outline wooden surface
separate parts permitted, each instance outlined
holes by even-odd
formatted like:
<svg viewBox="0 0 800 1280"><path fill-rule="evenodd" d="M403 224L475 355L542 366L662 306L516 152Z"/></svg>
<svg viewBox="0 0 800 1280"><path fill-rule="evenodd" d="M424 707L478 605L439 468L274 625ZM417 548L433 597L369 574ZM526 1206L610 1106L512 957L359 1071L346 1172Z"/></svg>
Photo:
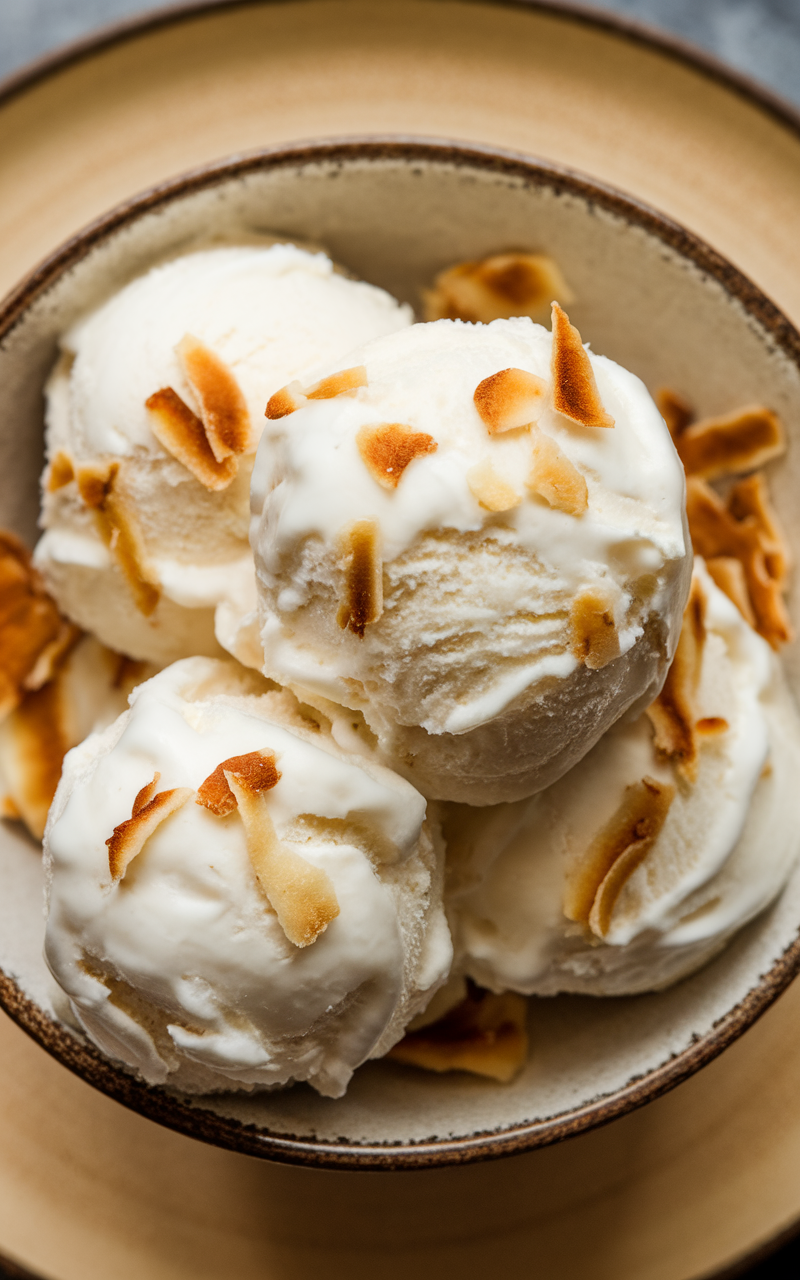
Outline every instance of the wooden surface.
<svg viewBox="0 0 800 1280"><path fill-rule="evenodd" d="M676 1092L614 1125L555 1148L491 1165L410 1175L325 1174L270 1166L198 1145L126 1112L72 1077L4 1019L0 1025L0 1248L53 1280L158 1280L232 1276L265 1280L418 1275L469 1279L498 1271L545 1280L692 1280L731 1262L800 1216L800 987L795 987L735 1047ZM425 0L307 0L303 3L246 6L153 31L72 65L0 108L0 289L4 289L71 232L118 200L183 169L266 143L340 134L413 133L489 142L571 164L643 198L686 223L735 261L800 323L800 244L795 231L800 184L800 139L770 114L670 57L585 25L506 8Z"/></svg>

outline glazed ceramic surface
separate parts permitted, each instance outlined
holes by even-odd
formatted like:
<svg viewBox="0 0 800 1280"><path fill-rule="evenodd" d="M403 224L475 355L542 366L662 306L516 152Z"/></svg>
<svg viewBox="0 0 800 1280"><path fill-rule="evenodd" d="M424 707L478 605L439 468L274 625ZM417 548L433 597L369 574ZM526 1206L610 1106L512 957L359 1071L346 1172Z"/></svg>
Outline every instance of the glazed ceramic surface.
<svg viewBox="0 0 800 1280"><path fill-rule="evenodd" d="M637 372L651 388L674 386L704 414L724 412L746 401L766 401L780 413L792 437L800 437L800 338L778 311L732 267L680 229L618 195L568 173L498 154L422 142L355 142L257 155L187 177L118 211L62 250L7 305L0 369L0 421L8 423L6 465L0 468L0 511L21 533L33 535L41 464L41 392L61 329L145 267L196 245L241 239L260 231L321 243L345 267L415 305L436 272L452 262L514 247L549 253L559 262L576 297L571 316L594 348ZM216 1095L190 1101L142 1084L105 1060L58 1020L63 1007L42 962L41 871L23 836L4 828L1 844L0 964L6 977L3 1000L14 1017L86 1079L144 1113L209 1141L289 1161L350 1167L393 1167L458 1162L525 1149L598 1124L656 1095L695 1070L745 1028L792 977L799 960L800 872L776 906L747 929L714 964L665 993L629 999L597 1000L568 997L530 1002L531 1060L515 1082L504 1087L458 1073L440 1077L381 1061L361 1068L343 1100L321 1099L305 1085L274 1093ZM797 522L790 496L800 462L792 449L774 474L775 498L788 527Z"/></svg>

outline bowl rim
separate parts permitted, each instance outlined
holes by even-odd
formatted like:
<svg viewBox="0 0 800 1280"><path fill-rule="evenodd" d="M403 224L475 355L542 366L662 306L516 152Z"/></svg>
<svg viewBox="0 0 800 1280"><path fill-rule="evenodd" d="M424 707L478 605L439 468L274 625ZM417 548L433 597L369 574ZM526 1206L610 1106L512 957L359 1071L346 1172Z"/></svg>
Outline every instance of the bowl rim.
<svg viewBox="0 0 800 1280"><path fill-rule="evenodd" d="M12 976L0 969L0 1007L53 1057L92 1086L132 1110L178 1132L222 1148L283 1163L353 1171L401 1171L470 1163L517 1154L555 1143L610 1122L668 1092L719 1055L769 1008L800 971L800 927L797 935L754 986L703 1035L661 1065L629 1080L623 1087L554 1116L463 1136L398 1143L332 1141L275 1132L218 1113L159 1086L148 1085L51 1017L23 991ZM22 321L29 307L102 242L137 219L176 200L255 172L322 164L344 166L356 162L431 162L446 166L471 168L582 198L656 237L722 286L796 366L800 369L800 334L772 301L735 266L693 233L646 204L584 174L550 162L499 148L417 136L353 136L262 148L219 160L173 177L122 202L64 242L26 276L0 304L0 347Z"/></svg>

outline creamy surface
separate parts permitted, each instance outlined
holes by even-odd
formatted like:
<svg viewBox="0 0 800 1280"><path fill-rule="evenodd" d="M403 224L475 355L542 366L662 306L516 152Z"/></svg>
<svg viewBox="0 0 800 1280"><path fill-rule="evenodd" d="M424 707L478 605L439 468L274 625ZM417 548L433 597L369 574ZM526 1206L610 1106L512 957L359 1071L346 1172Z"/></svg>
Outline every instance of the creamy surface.
<svg viewBox="0 0 800 1280"><path fill-rule="evenodd" d="M62 356L47 387L47 457L63 449L77 464L106 459L126 460L126 490L164 596L149 619L133 609L130 593L73 483L43 498L43 533L35 557L63 611L111 646L137 657L163 662L195 653L220 653L214 634L214 610L221 600L242 612L252 574L252 559L247 540L249 479L253 456L242 456L237 477L227 489L210 493L184 466L164 450L151 431L146 399L169 385L193 408L197 408L174 349L188 332L201 340L229 365L247 401L256 446L270 394L321 361L336 360L352 346L411 324L411 313L382 290L336 273L330 258L286 244L220 247L184 255L137 278L62 337Z"/></svg>
<svg viewBox="0 0 800 1280"><path fill-rule="evenodd" d="M367 757L348 756L336 746L328 721L304 717L294 699L233 664L193 658L174 665L134 691L129 710L105 734L93 736L68 756L44 841L50 888L45 957L85 1030L104 1051L134 1067L146 1078L192 1091L279 1085L306 1079L324 1095L340 1096L358 1064L387 1050L447 976L453 951L441 904L442 856L438 835L425 823L426 802L410 785ZM300 948L289 942L254 875L238 811L220 819L191 799L158 828L117 885L111 882L105 842L116 825L129 817L134 796L159 770L159 790L182 786L197 788L222 760L268 747L275 752L281 779L268 794L269 813L279 838L331 877L341 912L309 947Z"/></svg>
<svg viewBox="0 0 800 1280"><path fill-rule="evenodd" d="M695 566L707 598L706 636L698 695L699 716L725 718L730 728L702 744L697 781L692 786L680 780L670 764L657 758L648 717L615 726L568 776L531 800L480 811L452 811L452 816L450 908L457 933L458 964L480 984L544 995L567 991L599 995L626 994L661 988L699 967L779 893L800 853L800 794L795 783L800 767L800 724L775 655L711 581L701 560ZM647 775L678 788L656 843L622 888L604 940L565 917L562 907L566 877L622 801L625 788Z"/></svg>
<svg viewBox="0 0 800 1280"><path fill-rule="evenodd" d="M369 383L354 395L311 403L266 426L253 474L251 539L255 554L267 675L363 711L390 762L431 796L485 802L529 793L568 768L633 701L656 694L677 637L689 579L690 555L685 527L683 473L664 423L641 381L608 359L590 355L602 402L617 424L611 429L585 429L547 409L538 424L586 478L589 510L578 517L556 509L524 486L532 462L530 433L523 429L490 436L472 401L481 380L511 366L549 379L552 335L526 319L474 325L451 320L414 326L351 353L348 364L365 364ZM342 591L340 532L354 520L377 520L382 541L384 612L361 639L337 626L337 607ZM568 616L572 600L584 586L611 589L621 657L589 675L569 649ZM360 427L397 422L434 437L437 450L410 462L395 490L379 486L363 462L356 439ZM500 514L487 511L470 490L469 473L485 461L520 497L519 505ZM536 731L540 754L525 738L516 712Z"/></svg>

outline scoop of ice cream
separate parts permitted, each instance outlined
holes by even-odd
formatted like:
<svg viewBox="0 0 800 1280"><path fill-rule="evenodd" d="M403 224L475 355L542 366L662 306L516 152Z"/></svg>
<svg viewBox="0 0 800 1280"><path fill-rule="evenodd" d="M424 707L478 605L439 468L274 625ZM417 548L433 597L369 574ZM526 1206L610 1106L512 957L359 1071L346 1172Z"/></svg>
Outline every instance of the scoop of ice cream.
<svg viewBox="0 0 800 1280"><path fill-rule="evenodd" d="M695 633L683 639L663 699L634 722L615 726L568 776L530 800L479 811L454 808L450 816L449 857L458 948L464 970L484 986L542 995L569 992L615 996L663 988L701 966L779 893L800 852L800 725L775 655L716 586L698 560L686 623Z"/></svg>
<svg viewBox="0 0 800 1280"><path fill-rule="evenodd" d="M691 554L685 527L683 472L664 423L641 381L612 361L587 353L563 313L557 313L558 339L526 318L483 325L444 320L378 339L347 359L362 372L362 386L326 400L310 401L291 387L274 399L253 474L251 539L255 553L266 674L291 686L360 711L377 737L384 758L428 796L480 805L530 795L568 770L623 712L656 696L674 650L689 583Z"/></svg>
<svg viewBox="0 0 800 1280"><path fill-rule="evenodd" d="M214 631L214 610L223 601L240 616L250 605L252 562L247 539L249 474L268 398L280 386L321 361L335 360L352 346L411 324L410 312L381 290L338 274L326 256L281 244L222 247L186 254L134 280L63 336L61 357L47 387L47 469L44 480L43 533L34 558L64 613L111 647L135 657L164 663L197 653L220 654Z"/></svg>
<svg viewBox="0 0 800 1280"><path fill-rule="evenodd" d="M387 1051L448 975L453 949L441 904L442 852L438 833L427 825L425 801L409 784L371 759L368 746L352 756L337 746L328 720L234 663L197 658L177 663L134 691L130 709L103 734L93 736L68 755L45 838L49 888L46 958L85 1030L101 1049L154 1080L192 1091L280 1085L303 1079L327 1096L340 1096L358 1064Z"/></svg>

